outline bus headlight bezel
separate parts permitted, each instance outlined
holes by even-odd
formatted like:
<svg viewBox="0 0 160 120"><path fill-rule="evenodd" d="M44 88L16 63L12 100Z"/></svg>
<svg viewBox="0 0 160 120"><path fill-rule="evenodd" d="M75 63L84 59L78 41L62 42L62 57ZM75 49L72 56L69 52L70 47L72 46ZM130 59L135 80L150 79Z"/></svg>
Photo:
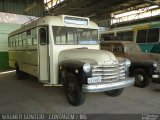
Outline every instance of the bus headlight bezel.
<svg viewBox="0 0 160 120"><path fill-rule="evenodd" d="M154 68L157 68L158 67L158 63L156 62L154 62L153 65Z"/></svg>
<svg viewBox="0 0 160 120"><path fill-rule="evenodd" d="M83 66L83 70L85 73L89 73L91 70L91 64L89 63L85 63Z"/></svg>
<svg viewBox="0 0 160 120"><path fill-rule="evenodd" d="M125 62L126 67L130 67L131 65L131 61L128 59L126 59Z"/></svg>

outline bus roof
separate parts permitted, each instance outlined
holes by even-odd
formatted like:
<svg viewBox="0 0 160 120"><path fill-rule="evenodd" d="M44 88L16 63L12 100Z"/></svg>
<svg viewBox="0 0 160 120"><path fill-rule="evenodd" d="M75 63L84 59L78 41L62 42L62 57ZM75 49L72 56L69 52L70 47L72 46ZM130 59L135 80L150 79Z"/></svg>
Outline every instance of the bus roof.
<svg viewBox="0 0 160 120"><path fill-rule="evenodd" d="M89 20L89 18L77 17L77 16L59 15L61 16L47 16L37 19L34 21L25 25L18 29L10 33L9 36L15 35L16 34L27 30L38 26L48 25L55 26L63 26L70 27L85 28L98 29L98 25L95 23ZM65 25L64 18L65 16L73 18L82 19L80 22L82 23L83 21L88 20L88 24L87 25L85 24L86 25L80 24L74 24L68 23L70 24L66 23Z"/></svg>

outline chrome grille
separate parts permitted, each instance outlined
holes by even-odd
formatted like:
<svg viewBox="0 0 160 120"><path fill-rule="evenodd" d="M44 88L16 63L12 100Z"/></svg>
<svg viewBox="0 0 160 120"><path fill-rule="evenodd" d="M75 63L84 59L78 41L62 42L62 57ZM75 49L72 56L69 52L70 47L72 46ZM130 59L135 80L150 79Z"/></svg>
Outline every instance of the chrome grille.
<svg viewBox="0 0 160 120"><path fill-rule="evenodd" d="M160 73L160 63L158 63L158 70Z"/></svg>
<svg viewBox="0 0 160 120"><path fill-rule="evenodd" d="M123 63L119 63L121 64L111 65L94 65L92 71L92 76L100 76L102 77L102 81L105 82L116 81L122 79L126 78L125 77L125 67Z"/></svg>

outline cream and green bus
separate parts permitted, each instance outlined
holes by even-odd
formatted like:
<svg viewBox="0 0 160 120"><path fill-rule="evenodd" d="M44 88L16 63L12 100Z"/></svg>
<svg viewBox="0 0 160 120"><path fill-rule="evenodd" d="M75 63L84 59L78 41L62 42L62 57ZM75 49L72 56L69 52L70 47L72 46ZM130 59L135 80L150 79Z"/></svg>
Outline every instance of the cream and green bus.
<svg viewBox="0 0 160 120"><path fill-rule="evenodd" d="M27 74L37 77L40 82L47 86L64 86L67 99L68 99L69 103L75 106L82 104L85 98L85 92L101 92L103 91L107 94L111 96L117 96L121 94L124 87L130 86L134 84L134 78L130 78L127 76L128 68L130 65L130 61L126 59L118 59L110 52L99 50L98 31L98 26L88 18L72 16L64 15L58 16L47 16L36 20L23 26L19 29L10 33L9 38L9 66L10 66L16 69L16 75L18 79L22 79Z"/></svg>

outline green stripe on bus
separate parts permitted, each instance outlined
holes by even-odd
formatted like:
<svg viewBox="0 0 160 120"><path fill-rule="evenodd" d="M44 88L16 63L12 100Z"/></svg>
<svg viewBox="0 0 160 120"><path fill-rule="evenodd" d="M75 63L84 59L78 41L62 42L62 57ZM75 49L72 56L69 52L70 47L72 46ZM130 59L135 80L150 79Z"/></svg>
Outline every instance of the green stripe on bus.
<svg viewBox="0 0 160 120"><path fill-rule="evenodd" d="M8 66L8 58L9 60L8 56L8 52L0 52L0 69L7 68Z"/></svg>
<svg viewBox="0 0 160 120"><path fill-rule="evenodd" d="M160 23L156 23L158 24L152 24L151 23L150 28L159 28L160 27Z"/></svg>

